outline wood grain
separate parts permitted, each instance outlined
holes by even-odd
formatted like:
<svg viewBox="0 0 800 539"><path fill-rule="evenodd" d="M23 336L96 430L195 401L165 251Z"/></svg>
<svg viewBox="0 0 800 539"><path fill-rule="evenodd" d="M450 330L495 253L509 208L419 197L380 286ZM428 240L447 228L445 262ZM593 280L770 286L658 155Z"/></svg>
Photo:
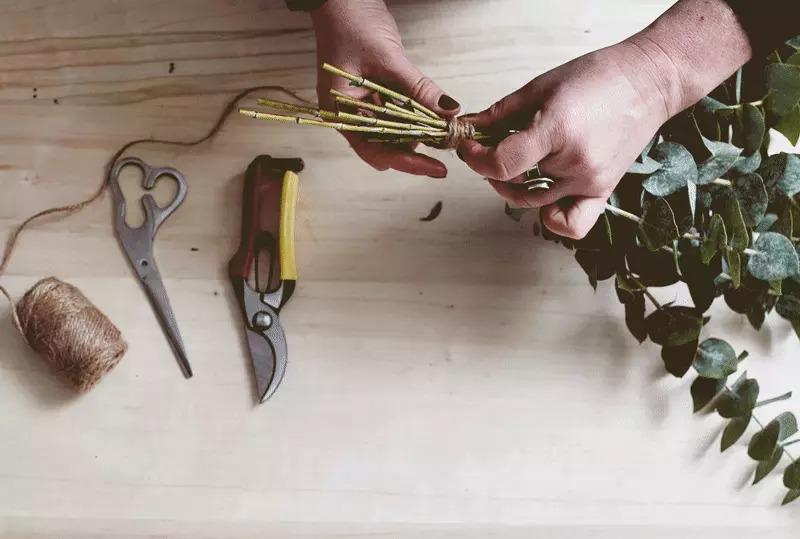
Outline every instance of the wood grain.
<svg viewBox="0 0 800 539"><path fill-rule="evenodd" d="M0 310L0 531L3 537L449 537L635 538L793 536L800 525L800 508L780 508L780 476L750 488L753 467L741 446L719 455L720 420L690 416L689 382L664 377L656 347L636 345L626 332L612 288L602 285L595 295L569 252L532 236L530 220L517 225L502 214L502 201L455 157L440 153L451 170L446 182L373 171L355 158L342 138L332 132L231 118L215 140L195 148L141 147L132 152L151 164L175 166L188 177L190 195L157 236L156 254L196 375L185 381L112 233L109 196L69 219L48 219L26 232L3 283L18 297L39 278L53 274L78 286L118 324L132 347L120 365L91 393L75 399L13 332L7 308ZM0 4L0 232L9 233L23 218L40 209L81 199L97 187L110 154L126 140L142 137L192 139L207 131L228 98L249 85L280 84L313 99L315 64L313 36L305 16L288 12L279 1L247 0L94 1L6 0ZM672 3L665 0L567 0L558 2L444 0L391 2L411 57L468 110L478 110L554 66L641 29ZM225 268L238 243L241 179L248 162L259 153L304 157L297 225L299 288L282 316L290 344L288 374L273 401L254 407L250 365ZM748 368L770 396L795 388L800 376L796 340L787 325L771 319L759 335L720 304L712 311L716 333L752 353ZM434 222L419 222L439 199L444 210Z"/></svg>

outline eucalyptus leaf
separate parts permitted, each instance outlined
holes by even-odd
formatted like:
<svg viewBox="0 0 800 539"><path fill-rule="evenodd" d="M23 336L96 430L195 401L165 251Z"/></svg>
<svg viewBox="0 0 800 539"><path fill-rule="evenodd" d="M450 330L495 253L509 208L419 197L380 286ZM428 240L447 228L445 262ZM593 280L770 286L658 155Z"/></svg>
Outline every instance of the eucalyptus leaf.
<svg viewBox="0 0 800 539"><path fill-rule="evenodd" d="M796 417L792 412L784 412L777 417L774 421L778 422L779 426L779 441L784 441L798 432L798 425Z"/></svg>
<svg viewBox="0 0 800 539"><path fill-rule="evenodd" d="M780 426L777 421L773 421L753 436L748 447L748 455L753 459L759 461L764 461L770 459L774 453L776 449L780 432Z"/></svg>
<svg viewBox="0 0 800 539"><path fill-rule="evenodd" d="M668 373L678 378L682 378L689 370L692 366L693 362L698 346L698 341L696 340L685 344L676 346L666 346L662 347L661 356Z"/></svg>
<svg viewBox="0 0 800 539"><path fill-rule="evenodd" d="M645 319L645 323L649 338L656 344L663 346L679 346L696 340L699 336L702 325L702 317L697 315L696 310L688 307L678 306L672 306L663 308L654 312Z"/></svg>
<svg viewBox="0 0 800 539"><path fill-rule="evenodd" d="M760 152L756 152L747 157L740 156L731 168L730 171L736 174L745 174L757 171L761 165L762 161L762 157Z"/></svg>
<svg viewBox="0 0 800 539"><path fill-rule="evenodd" d="M725 379L716 379L701 377L697 377L691 385L690 391L693 402L693 410L695 413L699 411L709 404L725 387Z"/></svg>
<svg viewBox="0 0 800 539"><path fill-rule="evenodd" d="M800 269L800 261L793 245L787 237L775 232L765 232L760 235L754 244L753 249L757 252L749 256L748 271L757 279L768 281L787 278L797 274Z"/></svg>
<svg viewBox="0 0 800 539"><path fill-rule="evenodd" d="M744 131L743 144L743 156L749 156L757 152L761 147L766 129L764 116L758 108L751 104L745 103L742 108L742 126Z"/></svg>
<svg viewBox="0 0 800 539"><path fill-rule="evenodd" d="M757 232L764 232L769 231L778 219L778 215L770 213L765 215L760 222L756 225L755 230Z"/></svg>
<svg viewBox="0 0 800 539"><path fill-rule="evenodd" d="M773 192L777 190L791 197L800 192L800 158L796 155L783 152L768 156L762 163L759 172L771 197Z"/></svg>
<svg viewBox="0 0 800 539"><path fill-rule="evenodd" d="M760 330L765 320L765 311L761 306L757 305L751 308L746 314L748 321L751 325L756 331Z"/></svg>
<svg viewBox="0 0 800 539"><path fill-rule="evenodd" d="M697 185L691 181L687 181L687 189L690 211L691 219L690 223L693 225L695 220L697 200Z"/></svg>
<svg viewBox="0 0 800 539"><path fill-rule="evenodd" d="M782 505L787 505L800 498L800 489L794 489L787 492L787 493L782 502Z"/></svg>
<svg viewBox="0 0 800 539"><path fill-rule="evenodd" d="M643 183L644 189L653 195L659 197L667 196L685 187L688 181L696 181L698 177L698 168L692 155L683 145L675 142L665 141L655 146L652 151L652 158L660 163L661 167L650 175Z"/></svg>
<svg viewBox="0 0 800 539"><path fill-rule="evenodd" d="M783 482L786 487L790 489L800 489L800 461L796 461L791 464L785 469L783 478Z"/></svg>
<svg viewBox="0 0 800 539"><path fill-rule="evenodd" d="M749 246L749 237L743 215L742 214L738 200L734 199L727 199L721 212L726 227L726 231L728 235L728 246L737 251L742 252Z"/></svg>
<svg viewBox="0 0 800 539"><path fill-rule="evenodd" d="M627 173L632 174L649 175L656 171L662 167L661 163L648 156L645 156L642 162L636 161L629 166Z"/></svg>
<svg viewBox="0 0 800 539"><path fill-rule="evenodd" d="M726 418L740 417L745 415L749 416L755 406L759 392L759 385L757 380L744 377L735 383L731 389L724 392L720 395L717 405L717 411L721 417Z"/></svg>
<svg viewBox="0 0 800 539"><path fill-rule="evenodd" d="M631 301L625 303L625 317L626 325L631 334L641 343L645 341L647 337L647 332L645 324L645 302L643 293L633 295Z"/></svg>
<svg viewBox="0 0 800 539"><path fill-rule="evenodd" d="M800 50L800 35L797 36L787 41L786 44L791 47L797 50Z"/></svg>
<svg viewBox="0 0 800 539"><path fill-rule="evenodd" d="M737 251L729 249L723 253L728 266L728 273L732 280L734 288L738 288L741 284L741 254Z"/></svg>
<svg viewBox="0 0 800 539"><path fill-rule="evenodd" d="M776 306L776 310L779 316L792 322L800 322L800 299L791 295L782 295L778 300Z"/></svg>
<svg viewBox="0 0 800 539"><path fill-rule="evenodd" d="M778 445L769 459L761 461L757 465L753 484L757 484L776 468L784 454L784 449Z"/></svg>
<svg viewBox="0 0 800 539"><path fill-rule="evenodd" d="M782 283L783 281L779 279L780 280L774 280L769 282L770 288L770 290L778 296L782 296Z"/></svg>
<svg viewBox="0 0 800 539"><path fill-rule="evenodd" d="M738 363L736 353L730 344L723 340L716 338L709 338L702 342L697 350L693 365L700 376L708 378L720 379L724 379L737 370Z"/></svg>
<svg viewBox="0 0 800 539"><path fill-rule="evenodd" d="M792 108L789 113L782 117L775 127L776 130L784 135L788 139L792 146L796 146L800 140L800 102Z"/></svg>
<svg viewBox="0 0 800 539"><path fill-rule="evenodd" d="M769 93L765 102L765 107L776 116L781 117L787 115L800 99L800 66L789 64L774 64L767 65L766 78Z"/></svg>
<svg viewBox="0 0 800 539"><path fill-rule="evenodd" d="M704 137L702 138L705 145L711 153L711 157L702 163L698 165L698 175L696 183L702 185L711 183L715 180L722 177L734 164L742 154L743 150L729 143L712 141Z"/></svg>
<svg viewBox="0 0 800 539"><path fill-rule="evenodd" d="M727 235L723 219L720 215L714 214L711 218L710 226L708 236L701 244L701 255L703 263L708 264L719 251L727 245Z"/></svg>
<svg viewBox="0 0 800 539"><path fill-rule="evenodd" d="M746 226L753 227L757 225L764 217L768 206L769 200L767 192L762 178L757 173L751 173L735 178L732 182L732 186L733 192L738 201L744 220Z"/></svg>
<svg viewBox="0 0 800 539"><path fill-rule="evenodd" d="M750 413L739 417L736 417L730 420L724 429L721 440L721 452L725 451L738 441L744 433L749 425L751 418Z"/></svg>
<svg viewBox="0 0 800 539"><path fill-rule="evenodd" d="M674 214L667 201L662 198L657 198L646 209L639 226L640 236L644 244L649 250L654 251L659 249L663 246L670 245L674 239L680 238L680 233L677 227Z"/></svg>

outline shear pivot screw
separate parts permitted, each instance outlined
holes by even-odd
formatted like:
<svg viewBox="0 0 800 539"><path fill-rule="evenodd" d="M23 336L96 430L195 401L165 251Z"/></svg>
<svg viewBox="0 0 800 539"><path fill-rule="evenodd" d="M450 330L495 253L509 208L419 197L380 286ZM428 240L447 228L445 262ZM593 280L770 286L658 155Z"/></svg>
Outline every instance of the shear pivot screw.
<svg viewBox="0 0 800 539"><path fill-rule="evenodd" d="M267 329L271 326L273 322L272 318L270 314L265 312L258 312L254 318L254 325L261 329Z"/></svg>

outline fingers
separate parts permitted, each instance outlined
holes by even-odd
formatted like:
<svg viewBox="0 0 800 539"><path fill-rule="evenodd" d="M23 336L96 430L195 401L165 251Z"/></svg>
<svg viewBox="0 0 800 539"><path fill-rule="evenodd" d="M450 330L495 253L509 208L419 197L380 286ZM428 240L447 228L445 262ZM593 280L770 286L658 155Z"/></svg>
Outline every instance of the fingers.
<svg viewBox="0 0 800 539"><path fill-rule="evenodd" d="M494 148L482 145L477 141L466 141L459 147L459 154L468 166L481 175L502 181L508 181L524 173L532 168L553 151L554 147L554 128L543 118L541 114L537 112L528 128L518 133L513 134L504 139Z"/></svg>
<svg viewBox="0 0 800 539"><path fill-rule="evenodd" d="M410 146L398 146L380 143L368 142L356 134L348 133L343 133L357 155L367 164L380 171L391 169L410 174L440 179L447 176L447 168L443 163L426 155L415 153Z"/></svg>
<svg viewBox="0 0 800 539"><path fill-rule="evenodd" d="M517 183L513 183L494 180L489 180L490 184L497 192L501 196L518 207L527 208L537 208L551 205L564 198L580 194L580 187L576 182L568 180L560 180L556 182L547 190L538 190L528 191L526 187Z"/></svg>
<svg viewBox="0 0 800 539"><path fill-rule="evenodd" d="M398 58L391 64L394 71L393 75L398 78L400 83L405 87L406 95L443 117L451 117L457 115L460 111L460 104L441 89L434 81L424 74L404 56L402 60Z"/></svg>
<svg viewBox="0 0 800 539"><path fill-rule="evenodd" d="M563 208L556 204L552 204L542 208L541 213L543 224L551 231L556 234L574 239L581 239L587 235L597 221L598 217L605 209L605 199L597 197L576 198L570 206Z"/></svg>

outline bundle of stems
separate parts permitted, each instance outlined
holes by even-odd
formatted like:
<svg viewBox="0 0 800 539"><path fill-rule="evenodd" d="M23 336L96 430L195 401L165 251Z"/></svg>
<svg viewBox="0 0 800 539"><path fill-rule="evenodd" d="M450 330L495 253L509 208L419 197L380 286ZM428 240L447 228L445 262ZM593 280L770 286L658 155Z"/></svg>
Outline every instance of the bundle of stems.
<svg viewBox="0 0 800 539"><path fill-rule="evenodd" d="M386 143L399 143L418 142L438 146L446 146L453 142L453 137L476 139L488 139L487 135L477 132L470 126L459 120L445 119L411 98L359 76L354 75L327 63L321 67L329 72L349 80L352 86L365 87L384 97L383 104L356 99L335 90L331 90L337 106L336 112L327 110L266 99L259 99L257 105L293 114L279 114L239 108L240 114L257 119L329 128L341 131L363 133L373 135L367 140ZM348 112L339 108L349 108L353 112Z"/></svg>

